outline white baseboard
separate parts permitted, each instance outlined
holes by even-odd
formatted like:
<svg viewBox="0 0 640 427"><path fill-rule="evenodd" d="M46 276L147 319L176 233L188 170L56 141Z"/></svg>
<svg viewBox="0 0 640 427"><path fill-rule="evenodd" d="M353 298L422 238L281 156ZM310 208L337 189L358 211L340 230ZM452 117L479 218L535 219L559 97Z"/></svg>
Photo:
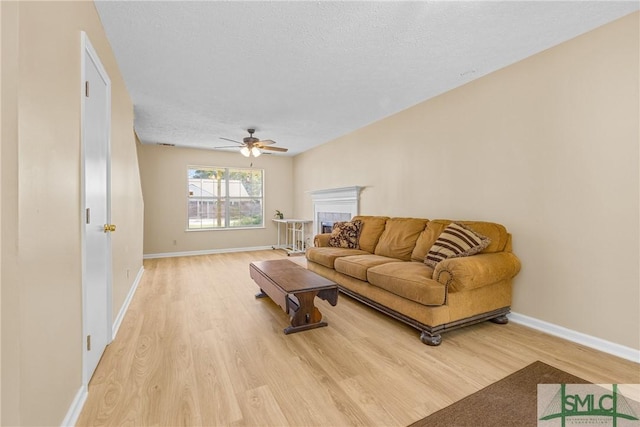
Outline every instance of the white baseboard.
<svg viewBox="0 0 640 427"><path fill-rule="evenodd" d="M83 384L76 394L61 424L62 427L71 427L75 426L85 403L88 396L88 387ZM138 272L129 292L116 318L112 327L112 339L115 339L118 330L140 282L144 271L144 267L141 267Z"/></svg>
<svg viewBox="0 0 640 427"><path fill-rule="evenodd" d="M143 259L166 258L172 257L193 256L215 254L225 253L242 252L254 251L263 250L274 249L274 246L259 246L261 247L239 248L218 249L204 250L195 251L175 252L164 253L148 254L143 254Z"/></svg>
<svg viewBox="0 0 640 427"><path fill-rule="evenodd" d="M83 385L78 391L71 404L61 424L62 427L71 427L75 426L82 410L88 395L88 391L87 387Z"/></svg>
<svg viewBox="0 0 640 427"><path fill-rule="evenodd" d="M511 321L573 342L628 360L638 363L640 363L640 350L635 349L595 337L554 324L534 318L521 314L511 312L508 317Z"/></svg>
<svg viewBox="0 0 640 427"><path fill-rule="evenodd" d="M141 266L132 285L122 306L121 307L112 327L112 340L116 338L117 333L126 313L135 293L140 282L144 271L144 268Z"/></svg>

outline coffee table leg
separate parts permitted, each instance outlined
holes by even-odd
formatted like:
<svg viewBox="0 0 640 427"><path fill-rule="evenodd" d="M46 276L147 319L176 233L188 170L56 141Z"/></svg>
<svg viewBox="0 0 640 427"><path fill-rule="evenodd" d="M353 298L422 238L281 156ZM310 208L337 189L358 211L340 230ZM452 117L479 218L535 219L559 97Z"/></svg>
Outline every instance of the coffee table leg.
<svg viewBox="0 0 640 427"><path fill-rule="evenodd" d="M322 314L314 304L314 301L317 291L312 292L295 293L300 305L291 318L291 326L284 329L284 333L288 334L316 328L320 327L327 326L327 322L322 322Z"/></svg>
<svg viewBox="0 0 640 427"><path fill-rule="evenodd" d="M260 288L260 292L255 295L255 298L265 298L269 296L261 289Z"/></svg>

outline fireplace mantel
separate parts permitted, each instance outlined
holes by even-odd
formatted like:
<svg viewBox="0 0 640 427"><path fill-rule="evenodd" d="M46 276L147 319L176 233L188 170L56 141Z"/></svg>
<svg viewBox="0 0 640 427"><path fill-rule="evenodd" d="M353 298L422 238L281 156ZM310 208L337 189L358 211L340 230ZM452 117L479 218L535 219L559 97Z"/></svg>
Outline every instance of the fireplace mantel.
<svg viewBox="0 0 640 427"><path fill-rule="evenodd" d="M320 200L324 201L331 200L358 200L360 191L364 187L356 186L349 187L344 187L331 189L327 189L311 191L312 201Z"/></svg>
<svg viewBox="0 0 640 427"><path fill-rule="evenodd" d="M319 216L321 213L344 214L350 218L359 214L359 194L364 187L358 186L352 186L350 187L345 187L329 189L317 190L310 192L312 198L313 208L313 233L321 233L321 228Z"/></svg>

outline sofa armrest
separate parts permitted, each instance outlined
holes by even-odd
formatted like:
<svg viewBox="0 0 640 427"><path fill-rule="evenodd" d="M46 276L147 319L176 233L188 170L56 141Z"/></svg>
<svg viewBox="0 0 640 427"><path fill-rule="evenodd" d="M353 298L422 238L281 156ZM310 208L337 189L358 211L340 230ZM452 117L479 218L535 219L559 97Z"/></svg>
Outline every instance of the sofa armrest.
<svg viewBox="0 0 640 427"><path fill-rule="evenodd" d="M432 277L439 282L448 286L449 292L459 292L472 289L510 279L516 276L520 270L521 264L518 258L512 252L497 252L499 253L480 254L467 257L450 258L442 261L437 264Z"/></svg>
<svg viewBox="0 0 640 427"><path fill-rule="evenodd" d="M331 235L330 233L325 233L323 234L319 234L315 235L314 240L314 246L317 247L328 247L329 245L329 239Z"/></svg>

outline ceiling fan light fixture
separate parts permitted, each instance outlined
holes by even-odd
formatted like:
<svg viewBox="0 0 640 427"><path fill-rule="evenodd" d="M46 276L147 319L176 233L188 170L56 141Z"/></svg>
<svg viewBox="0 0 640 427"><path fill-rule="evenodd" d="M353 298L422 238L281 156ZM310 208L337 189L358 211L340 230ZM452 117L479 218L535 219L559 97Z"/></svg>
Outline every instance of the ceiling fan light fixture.
<svg viewBox="0 0 640 427"><path fill-rule="evenodd" d="M241 146L241 147L236 146L238 145L214 147L215 148L239 148L240 153L245 157L258 157L262 154L264 150L279 152L287 152L288 148L277 147L271 146L277 142L269 139L263 141L252 136L256 129L251 128L246 130L250 133L250 137L244 137L241 143L238 140L221 137L219 138L221 139L232 142Z"/></svg>

